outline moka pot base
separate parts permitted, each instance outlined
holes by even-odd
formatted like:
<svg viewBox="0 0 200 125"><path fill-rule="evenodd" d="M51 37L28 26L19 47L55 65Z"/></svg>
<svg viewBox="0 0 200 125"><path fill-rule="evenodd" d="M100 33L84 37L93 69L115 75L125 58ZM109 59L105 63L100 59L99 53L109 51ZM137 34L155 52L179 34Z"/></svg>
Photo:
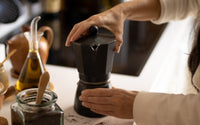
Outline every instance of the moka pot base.
<svg viewBox="0 0 200 125"><path fill-rule="evenodd" d="M106 88L110 89L111 87L111 85L109 81L101 82L101 84L96 83L98 84L93 83L89 84L87 83L89 82L85 82L81 80L77 83L78 85L76 92L75 100L74 104L74 108L77 113L83 116L94 118L100 118L106 116L104 115L98 114L91 111L90 109L83 106L82 105L81 103L83 102L79 100L79 96L80 96L82 91L86 89L104 88Z"/></svg>

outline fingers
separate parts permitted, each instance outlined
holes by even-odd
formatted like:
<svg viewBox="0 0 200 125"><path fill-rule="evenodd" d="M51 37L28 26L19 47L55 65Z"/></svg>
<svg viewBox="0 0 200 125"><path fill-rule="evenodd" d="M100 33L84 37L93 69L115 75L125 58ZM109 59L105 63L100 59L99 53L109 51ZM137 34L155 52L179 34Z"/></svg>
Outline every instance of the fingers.
<svg viewBox="0 0 200 125"><path fill-rule="evenodd" d="M111 105L100 105L94 104L83 102L82 105L90 109L90 110L99 114L106 115L112 115L113 117L114 112L112 111L115 111L114 107Z"/></svg>
<svg viewBox="0 0 200 125"><path fill-rule="evenodd" d="M105 105L106 104L114 105L115 103L116 102L111 99L113 98L107 97L90 97L80 96L79 99L81 101L90 103L99 104Z"/></svg>
<svg viewBox="0 0 200 125"><path fill-rule="evenodd" d="M114 90L116 89L99 88L95 89L90 89L84 90L79 98L81 101L91 103L97 104L108 105L116 105L117 101L118 103L117 99L113 98L113 94L118 91L118 89Z"/></svg>
<svg viewBox="0 0 200 125"><path fill-rule="evenodd" d="M71 39L73 35L77 30L78 28L78 24L76 24L72 29L67 38L66 43L65 45L68 46L70 46L71 42Z"/></svg>
<svg viewBox="0 0 200 125"><path fill-rule="evenodd" d="M93 25L97 25L96 26L105 28L110 31L114 34L116 41L115 50L118 54L119 53L123 40L123 26L118 26L118 23L114 23L114 25L109 25L109 22L106 26L106 21L102 21L102 18L99 18L102 16L96 15L95 15L91 17L86 20L83 21L75 25L72 29L67 38L65 46L70 46L73 41L75 41L86 34L87 34L88 29Z"/></svg>
<svg viewBox="0 0 200 125"><path fill-rule="evenodd" d="M79 26L77 27L75 32L74 33L71 37L70 41L75 41L80 38L80 37L85 35L86 34L88 29L89 29L90 25L86 24L87 25L81 25L81 27Z"/></svg>
<svg viewBox="0 0 200 125"><path fill-rule="evenodd" d="M91 111L92 111L99 114L110 116L115 116L112 114L115 114L111 111L104 111L95 109L91 109Z"/></svg>
<svg viewBox="0 0 200 125"><path fill-rule="evenodd" d="M115 34L116 41L115 48L115 52L119 53L120 51L121 45L122 47L123 40L122 33L118 33L120 34Z"/></svg>
<svg viewBox="0 0 200 125"><path fill-rule="evenodd" d="M109 112L113 111L115 107L112 105L108 105L96 104L92 103L82 102L82 104L83 106L88 108L92 110L99 110Z"/></svg>
<svg viewBox="0 0 200 125"><path fill-rule="evenodd" d="M74 26L69 34L67 38L66 43L65 45L68 46L70 46L72 42L76 41L78 39L82 36L84 36L87 32L87 31L91 25L90 23L85 23L85 21L83 21L79 23Z"/></svg>
<svg viewBox="0 0 200 125"><path fill-rule="evenodd" d="M116 43L115 48L115 52L119 53L120 52L121 44Z"/></svg>
<svg viewBox="0 0 200 125"><path fill-rule="evenodd" d="M104 88L98 88L96 89L89 89L82 91L82 96L89 96L94 97L92 96L97 97L109 97L113 95L112 93L112 89Z"/></svg>
<svg viewBox="0 0 200 125"><path fill-rule="evenodd" d="M133 117L133 113L132 112L135 96L136 96L138 92L136 91L129 91L121 89L115 88L114 87L111 89L104 88L90 89L84 90L79 98L82 102L82 104L83 106L88 108L92 111L100 114L107 115L115 116L121 118L131 118Z"/></svg>

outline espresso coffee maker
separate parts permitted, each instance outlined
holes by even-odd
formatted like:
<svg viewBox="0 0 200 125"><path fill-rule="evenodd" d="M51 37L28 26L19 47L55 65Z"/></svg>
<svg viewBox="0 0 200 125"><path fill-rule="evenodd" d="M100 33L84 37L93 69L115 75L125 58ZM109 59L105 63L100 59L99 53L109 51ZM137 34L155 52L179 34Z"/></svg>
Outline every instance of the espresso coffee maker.
<svg viewBox="0 0 200 125"><path fill-rule="evenodd" d="M81 115L89 117L102 117L104 116L93 112L89 109L81 105L81 101L79 99L79 95L80 97L82 91L86 89L103 88L111 88L110 82L109 79L110 73L112 69L113 62L115 50L114 52L115 42L115 40L113 34L104 29L97 29L99 28L95 26L91 26L93 27L90 27L88 35L87 35L72 43L73 50L75 54L76 58L76 64L79 74L79 78L78 85L75 98L75 102L74 107L75 111Z"/></svg>

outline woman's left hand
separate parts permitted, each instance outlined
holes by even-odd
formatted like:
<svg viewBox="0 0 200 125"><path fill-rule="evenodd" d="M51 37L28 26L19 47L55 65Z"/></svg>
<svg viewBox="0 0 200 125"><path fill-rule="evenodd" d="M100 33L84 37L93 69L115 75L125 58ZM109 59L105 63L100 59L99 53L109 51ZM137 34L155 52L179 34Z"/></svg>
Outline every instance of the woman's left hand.
<svg viewBox="0 0 200 125"><path fill-rule="evenodd" d="M96 89L89 89L82 91L82 95L78 98L82 101L82 105L86 107L91 109L91 111L95 112L100 114L113 116L121 118L132 119L133 117L133 104L136 96L138 92L136 91L129 91L121 89L114 88L110 89L104 88L98 88Z"/></svg>

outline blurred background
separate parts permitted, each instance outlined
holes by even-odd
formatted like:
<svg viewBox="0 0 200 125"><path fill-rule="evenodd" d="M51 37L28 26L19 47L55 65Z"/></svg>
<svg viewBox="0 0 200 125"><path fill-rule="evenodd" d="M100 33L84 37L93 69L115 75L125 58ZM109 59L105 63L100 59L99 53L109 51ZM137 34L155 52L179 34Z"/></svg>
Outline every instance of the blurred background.
<svg viewBox="0 0 200 125"><path fill-rule="evenodd" d="M0 43L7 46L6 42L13 36L21 32L21 25L29 24L33 17L40 15L42 18L39 22L39 26L48 26L52 28L54 32L54 38L53 43L49 51L49 56L47 62L47 64L57 65L71 67L75 67L75 59L74 54L71 47L65 47L65 42L68 35L74 24L86 19L92 15L102 12L122 2L127 2L123 0L8 0L0 0L0 9L2 10L0 13ZM148 21L141 22L126 20L124 24L124 34L123 38L124 42L121 49L120 53L115 55L113 67L112 73L117 73L135 76L139 76L144 66L161 35L167 24L160 25L156 25Z"/></svg>

